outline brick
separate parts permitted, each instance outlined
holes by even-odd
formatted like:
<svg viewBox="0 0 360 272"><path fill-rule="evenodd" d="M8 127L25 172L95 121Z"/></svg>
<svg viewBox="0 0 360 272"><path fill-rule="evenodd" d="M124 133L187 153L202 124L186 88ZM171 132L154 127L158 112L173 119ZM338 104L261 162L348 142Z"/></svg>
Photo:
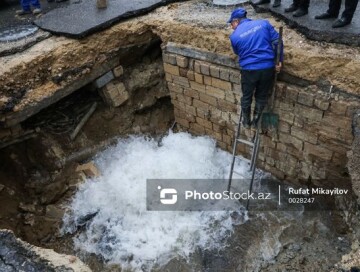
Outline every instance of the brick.
<svg viewBox="0 0 360 272"><path fill-rule="evenodd" d="M219 78L220 76L220 69L217 67L213 65L210 65L210 73L211 77Z"/></svg>
<svg viewBox="0 0 360 272"><path fill-rule="evenodd" d="M283 121L279 121L278 130L285 133L290 133L290 127L289 123Z"/></svg>
<svg viewBox="0 0 360 272"><path fill-rule="evenodd" d="M314 99L313 95L310 94L305 92L299 92L298 97L297 99L298 103L308 106L312 107L313 105Z"/></svg>
<svg viewBox="0 0 360 272"><path fill-rule="evenodd" d="M184 68L179 68L179 73L181 77L186 77L187 79L187 74L188 70Z"/></svg>
<svg viewBox="0 0 360 272"><path fill-rule="evenodd" d="M278 142L276 146L276 148L277 150L282 152L286 152L287 148L285 144Z"/></svg>
<svg viewBox="0 0 360 272"><path fill-rule="evenodd" d="M196 115L201 118L207 120L209 120L211 116L210 110L206 110L199 108L197 108L196 111L197 114Z"/></svg>
<svg viewBox="0 0 360 272"><path fill-rule="evenodd" d="M122 66L120 66L122 65L118 66L113 69L113 73L115 77L118 77L122 76L124 71Z"/></svg>
<svg viewBox="0 0 360 272"><path fill-rule="evenodd" d="M210 121L203 119L199 117L196 117L196 122L201 126L205 128L212 129L212 123Z"/></svg>
<svg viewBox="0 0 360 272"><path fill-rule="evenodd" d="M216 87L227 91L231 91L232 89L231 83L220 79L212 78L212 84L210 84L214 87Z"/></svg>
<svg viewBox="0 0 360 272"><path fill-rule="evenodd" d="M204 76L204 84L207 85L212 85L212 78L209 76Z"/></svg>
<svg viewBox="0 0 360 272"><path fill-rule="evenodd" d="M101 175L100 172L93 162L87 162L89 163L82 164L77 166L76 171L77 172L83 172L88 178L99 177Z"/></svg>
<svg viewBox="0 0 360 272"><path fill-rule="evenodd" d="M294 147L298 150L302 150L303 148L303 141L302 141L295 137L281 132L279 134L279 141L283 143L292 145Z"/></svg>
<svg viewBox="0 0 360 272"><path fill-rule="evenodd" d="M191 105L192 103L192 98L188 96L186 96L182 94L177 94L176 96L178 101L186 104Z"/></svg>
<svg viewBox="0 0 360 272"><path fill-rule="evenodd" d="M205 128L196 123L190 123L190 128L191 132L195 133L193 134L201 135L205 134Z"/></svg>
<svg viewBox="0 0 360 272"><path fill-rule="evenodd" d="M307 154L312 155L327 161L330 161L332 157L333 151L330 150L322 146L316 145L314 145L310 143L305 142L304 145L304 152Z"/></svg>
<svg viewBox="0 0 360 272"><path fill-rule="evenodd" d="M190 112L185 112L185 109L180 109L174 108L174 114L177 119L177 117L185 119L190 122L195 122L195 116L189 113Z"/></svg>
<svg viewBox="0 0 360 272"><path fill-rule="evenodd" d="M191 89L184 89L184 95L197 99L199 99L199 92L195 90Z"/></svg>
<svg viewBox="0 0 360 272"><path fill-rule="evenodd" d="M295 115L293 125L294 125L298 127L304 127L304 119L302 117L296 116Z"/></svg>
<svg viewBox="0 0 360 272"><path fill-rule="evenodd" d="M233 93L227 92L225 94L225 100L231 103L237 104L237 101L235 99L235 95Z"/></svg>
<svg viewBox="0 0 360 272"><path fill-rule="evenodd" d="M180 124L181 127L189 129L187 128L190 128L190 124L189 121L183 118L177 117L176 120L177 123Z"/></svg>
<svg viewBox="0 0 360 272"><path fill-rule="evenodd" d="M179 93L182 94L184 89L180 86L174 83L169 83L168 81L168 88L170 91L171 92Z"/></svg>
<svg viewBox="0 0 360 272"><path fill-rule="evenodd" d="M289 100L297 102L295 101L297 101L298 93L299 93L298 90L297 91L294 87L288 86L286 88L285 94L286 92L286 98Z"/></svg>
<svg viewBox="0 0 360 272"><path fill-rule="evenodd" d="M165 72L173 75L178 76L180 75L179 71L179 67L174 65L172 65L168 63L164 63L164 70Z"/></svg>
<svg viewBox="0 0 360 272"><path fill-rule="evenodd" d="M176 65L176 56L172 54L164 53L163 54L163 62L168 63L172 65Z"/></svg>
<svg viewBox="0 0 360 272"><path fill-rule="evenodd" d="M224 99L225 99L225 94L224 90L214 87L210 86L206 86L206 94L217 98Z"/></svg>
<svg viewBox="0 0 360 272"><path fill-rule="evenodd" d="M129 99L129 95L123 83L119 83L109 82L105 87L101 89L100 94L103 97L105 102L109 105L114 107L118 107L124 103Z"/></svg>
<svg viewBox="0 0 360 272"><path fill-rule="evenodd" d="M186 68L188 67L188 58L183 56L176 56L176 62L179 67Z"/></svg>
<svg viewBox="0 0 360 272"><path fill-rule="evenodd" d="M195 81L200 84L203 84L204 82L203 77L204 76L198 73L194 73L195 77Z"/></svg>
<svg viewBox="0 0 360 272"><path fill-rule="evenodd" d="M190 85L189 80L185 77L177 76L173 75L172 77L173 79L173 83L180 85L184 87L190 87Z"/></svg>
<svg viewBox="0 0 360 272"><path fill-rule="evenodd" d="M197 114L196 109L196 107L185 104L183 110L184 108L185 112L190 114L194 116L198 115Z"/></svg>
<svg viewBox="0 0 360 272"><path fill-rule="evenodd" d="M336 152L335 151L331 160L333 162L338 166L342 166L345 167L347 163L347 158L346 154L341 154Z"/></svg>
<svg viewBox="0 0 360 272"><path fill-rule="evenodd" d="M283 172L279 170L275 167L270 166L272 165L265 164L265 170L269 172L276 177L281 180L283 180L285 176L284 172Z"/></svg>
<svg viewBox="0 0 360 272"><path fill-rule="evenodd" d="M168 82L172 82L172 75L168 73L165 73L165 80Z"/></svg>
<svg viewBox="0 0 360 272"><path fill-rule="evenodd" d="M187 72L187 78L192 81L196 80L195 79L195 75L193 71L189 70Z"/></svg>
<svg viewBox="0 0 360 272"><path fill-rule="evenodd" d="M227 150L227 146L226 143L222 142L217 142L218 147L223 150Z"/></svg>
<svg viewBox="0 0 360 272"><path fill-rule="evenodd" d="M219 142L223 141L222 138L222 134L218 132L213 131L215 130L205 128L205 131L207 135L211 136L218 141L221 141Z"/></svg>
<svg viewBox="0 0 360 272"><path fill-rule="evenodd" d="M337 115L332 112L327 111L327 112L324 113L323 122L326 124L331 126L335 128L347 129L351 129L352 123L352 119L343 115L344 116L341 116Z"/></svg>
<svg viewBox="0 0 360 272"><path fill-rule="evenodd" d="M232 70L231 69L229 78L230 82L237 84L240 84L241 82L241 78L240 71Z"/></svg>
<svg viewBox="0 0 360 272"><path fill-rule="evenodd" d="M190 83L191 88L200 92L204 93L206 92L205 87L205 85L192 81Z"/></svg>
<svg viewBox="0 0 360 272"><path fill-rule="evenodd" d="M358 101L350 101L348 107L347 106L346 116L349 117L353 118L353 116L360 108L360 102Z"/></svg>
<svg viewBox="0 0 360 272"><path fill-rule="evenodd" d="M313 108L310 108L305 106L299 105L301 104L296 104L295 107L295 114L299 115L306 118L311 119L309 120L321 121L321 120L323 116L323 112L324 111Z"/></svg>
<svg viewBox="0 0 360 272"><path fill-rule="evenodd" d="M283 102L275 100L275 105L281 109L285 111L293 111L294 109L294 104L290 103Z"/></svg>
<svg viewBox="0 0 360 272"><path fill-rule="evenodd" d="M272 138L264 135L261 138L261 145L265 147L265 146L268 147L275 149L276 147L276 142L271 139Z"/></svg>
<svg viewBox="0 0 360 272"><path fill-rule="evenodd" d="M223 142L224 142L228 145L232 146L232 137L228 136L230 135L222 134L222 136Z"/></svg>
<svg viewBox="0 0 360 272"><path fill-rule="evenodd" d="M204 110L208 110L209 109L209 105L208 104L196 99L193 99L193 105L195 108L199 108Z"/></svg>
<svg viewBox="0 0 360 272"><path fill-rule="evenodd" d="M343 101L339 100L340 101L332 101L330 105L329 111L333 112L334 114L341 115L345 115L347 110L347 101Z"/></svg>
<svg viewBox="0 0 360 272"><path fill-rule="evenodd" d="M204 102L210 105L212 105L216 107L218 106L217 101L217 99L213 97L203 93L200 93L200 101Z"/></svg>
<svg viewBox="0 0 360 272"><path fill-rule="evenodd" d="M317 144L318 138L318 136L295 126L294 125L291 129L291 135L292 135L299 139L313 144Z"/></svg>
<svg viewBox="0 0 360 272"><path fill-rule="evenodd" d="M217 108L213 107L210 106L209 108L211 115L211 119L215 121L216 120L222 119L221 118L221 112L222 114L221 110L220 110L216 107Z"/></svg>
<svg viewBox="0 0 360 272"><path fill-rule="evenodd" d="M221 111L237 112L237 105L229 102L225 100L219 99L218 98L219 109L223 110Z"/></svg>
<svg viewBox="0 0 360 272"><path fill-rule="evenodd" d="M282 121L289 123L290 125L293 124L294 120L294 116L296 116L291 112L280 111L280 112L275 111L275 113L278 113L279 115L279 119Z"/></svg>
<svg viewBox="0 0 360 272"><path fill-rule="evenodd" d="M210 74L210 65L207 63L201 62L200 64L200 68L201 74L209 76Z"/></svg>
<svg viewBox="0 0 360 272"><path fill-rule="evenodd" d="M241 92L241 86L242 85L233 83L232 86L233 84L233 88L232 88L234 93L236 93L240 94Z"/></svg>
<svg viewBox="0 0 360 272"><path fill-rule="evenodd" d="M227 81L229 81L230 76L230 72L229 70L224 68L220 68L220 72L219 70L220 75L220 79Z"/></svg>
<svg viewBox="0 0 360 272"><path fill-rule="evenodd" d="M329 101L323 99L317 98L315 98L314 103L315 106L320 109L325 111L329 108L330 104Z"/></svg>
<svg viewBox="0 0 360 272"><path fill-rule="evenodd" d="M194 71L199 74L201 73L200 64L200 62L199 61L195 61L194 66Z"/></svg>

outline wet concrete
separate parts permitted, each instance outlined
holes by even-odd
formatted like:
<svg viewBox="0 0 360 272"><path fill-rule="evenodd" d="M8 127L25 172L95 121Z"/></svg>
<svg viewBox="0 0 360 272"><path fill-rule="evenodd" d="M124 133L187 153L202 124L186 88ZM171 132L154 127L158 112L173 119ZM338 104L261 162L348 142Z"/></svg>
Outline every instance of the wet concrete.
<svg viewBox="0 0 360 272"><path fill-rule="evenodd" d="M291 5L292 0L282 0L281 6L276 8L272 8L272 3L258 6L254 6L257 12L264 12L269 11L274 15L285 21L289 25L297 29L308 38L313 40L340 43L355 46L360 46L360 10L358 8L350 25L340 28L332 29L332 25L335 19L317 20L314 17L328 10L328 0L324 0L310 1L309 14L299 18L293 17L292 13L285 13L284 9ZM339 18L344 10L344 1L342 1L342 6L340 10Z"/></svg>
<svg viewBox="0 0 360 272"><path fill-rule="evenodd" d="M140 0L129 1L123 0L108 0L107 8L102 9L98 9L96 5L96 0L90 0L86 1L78 1L75 3L63 8L54 10L44 15L34 22L41 28L56 34L61 34L70 37L77 38L81 38L85 36L108 27L119 21L130 17L134 17L150 11L158 7L172 2L176 2L178 0L150 0L146 1Z"/></svg>

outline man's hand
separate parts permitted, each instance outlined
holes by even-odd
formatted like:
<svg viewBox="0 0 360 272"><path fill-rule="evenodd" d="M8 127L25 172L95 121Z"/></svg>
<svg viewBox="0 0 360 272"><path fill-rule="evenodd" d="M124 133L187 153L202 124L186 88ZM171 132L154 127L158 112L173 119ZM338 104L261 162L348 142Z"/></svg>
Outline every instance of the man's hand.
<svg viewBox="0 0 360 272"><path fill-rule="evenodd" d="M277 73L280 73L282 66L282 62L279 62L278 66L277 64L275 68L275 69Z"/></svg>

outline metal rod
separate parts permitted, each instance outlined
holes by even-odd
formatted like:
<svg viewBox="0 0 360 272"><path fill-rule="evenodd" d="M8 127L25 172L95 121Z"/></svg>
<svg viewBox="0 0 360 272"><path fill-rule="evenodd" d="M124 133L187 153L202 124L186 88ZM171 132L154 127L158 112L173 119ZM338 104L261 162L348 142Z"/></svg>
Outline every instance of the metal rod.
<svg viewBox="0 0 360 272"><path fill-rule="evenodd" d="M97 102L94 102L89 110L81 120L80 122L72 133L71 132L70 139L73 140L74 140L82 128L94 112L97 106Z"/></svg>
<svg viewBox="0 0 360 272"><path fill-rule="evenodd" d="M234 142L233 146L233 150L232 157L233 155L232 162L229 177L228 188L227 186L227 191L230 192L232 180L234 165L236 157L236 156L237 140L239 136L241 124L242 114L242 109L241 109L239 121L237 126L237 130L235 134Z"/></svg>

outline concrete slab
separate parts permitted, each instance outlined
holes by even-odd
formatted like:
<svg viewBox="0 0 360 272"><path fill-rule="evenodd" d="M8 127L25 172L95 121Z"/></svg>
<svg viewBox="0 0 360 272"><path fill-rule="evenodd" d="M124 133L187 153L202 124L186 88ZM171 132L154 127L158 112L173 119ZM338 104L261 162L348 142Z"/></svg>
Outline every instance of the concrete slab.
<svg viewBox="0 0 360 272"><path fill-rule="evenodd" d="M282 0L281 6L276 8L272 8L272 3L258 6L254 6L257 12L265 12L270 11L275 16L285 21L289 25L297 29L308 38L313 40L345 44L347 45L358 46L360 45L360 8L358 7L351 24L342 28L333 29L332 26L334 19L324 20L318 20L314 19L315 16L324 12L328 9L328 0L314 0L310 1L309 14L299 18L293 17L291 13L285 13L284 9L290 5L294 1L290 0ZM342 6L340 12L340 16L344 9L344 1L342 1Z"/></svg>
<svg viewBox="0 0 360 272"><path fill-rule="evenodd" d="M38 27L31 25L21 25L19 26L15 26L11 28L6 28L0 31L0 57L13 54L24 50L30 47L36 43L50 36L51 34L38 29Z"/></svg>
<svg viewBox="0 0 360 272"><path fill-rule="evenodd" d="M61 8L53 10L44 15L35 21L35 24L41 28L50 32L74 38L81 38L94 32L106 28L123 19L143 14L165 4L179 1L177 0L134 0L130 1L126 0L108 0L108 6L104 9L98 9L96 6L96 0L84 0L77 3Z"/></svg>
<svg viewBox="0 0 360 272"><path fill-rule="evenodd" d="M238 6L246 3L250 3L249 2L248 0L213 0L213 4L216 6L223 7L234 6Z"/></svg>

